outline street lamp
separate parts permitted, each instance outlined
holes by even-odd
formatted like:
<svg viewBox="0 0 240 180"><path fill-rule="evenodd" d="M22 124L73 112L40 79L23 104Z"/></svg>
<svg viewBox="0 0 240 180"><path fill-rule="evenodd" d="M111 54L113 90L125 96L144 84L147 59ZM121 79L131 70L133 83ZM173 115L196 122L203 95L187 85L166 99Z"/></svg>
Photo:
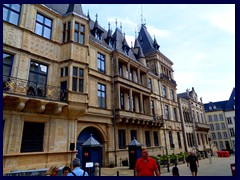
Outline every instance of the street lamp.
<svg viewBox="0 0 240 180"><path fill-rule="evenodd" d="M168 172L170 172L169 167L169 162L168 157L169 159L168 155L168 151L166 137L166 124L165 126L166 122L163 118L164 128L164 132L165 146L167 158L167 168Z"/></svg>

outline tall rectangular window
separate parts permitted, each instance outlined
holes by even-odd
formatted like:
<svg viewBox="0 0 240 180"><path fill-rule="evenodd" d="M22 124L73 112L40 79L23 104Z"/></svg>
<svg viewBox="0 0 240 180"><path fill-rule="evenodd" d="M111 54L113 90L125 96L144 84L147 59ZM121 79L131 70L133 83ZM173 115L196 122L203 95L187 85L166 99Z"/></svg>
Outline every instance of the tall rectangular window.
<svg viewBox="0 0 240 180"><path fill-rule="evenodd" d="M221 132L217 132L218 138L218 139L222 139L222 137Z"/></svg>
<svg viewBox="0 0 240 180"><path fill-rule="evenodd" d="M210 130L214 131L212 130L214 130L214 125L212 124L210 124Z"/></svg>
<svg viewBox="0 0 240 180"><path fill-rule="evenodd" d="M172 133L173 132L169 131L169 141L171 148L173 145L173 140Z"/></svg>
<svg viewBox="0 0 240 180"><path fill-rule="evenodd" d="M216 125L216 130L220 130L220 127L218 123L214 124Z"/></svg>
<svg viewBox="0 0 240 180"><path fill-rule="evenodd" d="M130 80L133 81L133 70L130 66Z"/></svg>
<svg viewBox="0 0 240 180"><path fill-rule="evenodd" d="M146 147L150 147L151 146L150 135L150 131L145 131L145 137Z"/></svg>
<svg viewBox="0 0 240 180"><path fill-rule="evenodd" d="M170 118L169 110L168 105L165 105L165 111L166 119L169 120Z"/></svg>
<svg viewBox="0 0 240 180"><path fill-rule="evenodd" d="M151 99L151 105L152 115L155 116L154 103L153 99L152 101Z"/></svg>
<svg viewBox="0 0 240 180"><path fill-rule="evenodd" d="M215 113L214 116L214 121L218 121L218 117Z"/></svg>
<svg viewBox="0 0 240 180"><path fill-rule="evenodd" d="M123 65L120 61L119 64L119 76L123 77Z"/></svg>
<svg viewBox="0 0 240 180"><path fill-rule="evenodd" d="M61 72L60 77L63 77L68 76L68 67L63 67L62 69L61 67Z"/></svg>
<svg viewBox="0 0 240 180"><path fill-rule="evenodd" d="M19 4L3 4L3 20L13 24L16 25L20 24L19 23L20 16L21 10L21 5Z"/></svg>
<svg viewBox="0 0 240 180"><path fill-rule="evenodd" d="M171 89L171 100L174 101L175 101L174 91Z"/></svg>
<svg viewBox="0 0 240 180"><path fill-rule="evenodd" d="M74 42L80 43L79 42L79 36L80 28L79 23L75 22L74 33Z"/></svg>
<svg viewBox="0 0 240 180"><path fill-rule="evenodd" d="M67 25L67 42L70 42L70 39L71 35L70 37L71 33L71 22L68 22Z"/></svg>
<svg viewBox="0 0 240 180"><path fill-rule="evenodd" d="M212 122L212 116L210 115L208 115L208 121L211 122Z"/></svg>
<svg viewBox="0 0 240 180"><path fill-rule="evenodd" d="M124 92L120 92L120 99L121 109L125 109L124 102Z"/></svg>
<svg viewBox="0 0 240 180"><path fill-rule="evenodd" d="M153 132L154 138L154 144L155 146L159 146L158 136L158 132L156 131Z"/></svg>
<svg viewBox="0 0 240 180"><path fill-rule="evenodd" d="M167 97L166 86L162 85L162 91L163 97L167 98L165 97Z"/></svg>
<svg viewBox="0 0 240 180"><path fill-rule="evenodd" d="M227 120L228 125L229 124L233 124L232 121L231 117L228 117Z"/></svg>
<svg viewBox="0 0 240 180"><path fill-rule="evenodd" d="M29 74L28 81L28 86L27 95L34 95L44 97L45 95L47 83L48 67L48 66L37 62L31 61Z"/></svg>
<svg viewBox="0 0 240 180"><path fill-rule="evenodd" d="M152 92L152 81L149 77L148 80L148 87Z"/></svg>
<svg viewBox="0 0 240 180"><path fill-rule="evenodd" d="M74 42L81 43L79 44L84 44L85 38L85 26L76 22L75 21L74 34Z"/></svg>
<svg viewBox="0 0 240 180"><path fill-rule="evenodd" d="M105 56L103 54L99 53L98 54L98 58L97 56L98 62L98 71L100 72L105 73Z"/></svg>
<svg viewBox="0 0 240 180"><path fill-rule="evenodd" d="M227 131L226 133L224 130L223 135L224 139L228 139Z"/></svg>
<svg viewBox="0 0 240 180"><path fill-rule="evenodd" d="M73 67L72 82L72 91L79 92L83 92L84 88L84 70L81 68Z"/></svg>
<svg viewBox="0 0 240 180"><path fill-rule="evenodd" d="M234 128L229 128L230 134L231 137L235 137L235 133Z"/></svg>
<svg viewBox="0 0 240 180"><path fill-rule="evenodd" d="M22 139L21 148L20 152L22 153L31 152L42 152L43 150L43 144L44 132L44 128L45 124L43 123L25 122L24 121L24 125Z"/></svg>
<svg viewBox="0 0 240 180"><path fill-rule="evenodd" d="M52 20L38 13L37 12L36 22L35 29L35 33L39 35L48 39L51 39L52 27Z"/></svg>
<svg viewBox="0 0 240 180"><path fill-rule="evenodd" d="M135 96L133 94L132 99L132 106L134 113L136 111L135 102Z"/></svg>
<svg viewBox="0 0 240 180"><path fill-rule="evenodd" d="M219 118L221 122L222 121L225 120L223 118L223 114L219 114Z"/></svg>
<svg viewBox="0 0 240 180"><path fill-rule="evenodd" d="M119 149L125 149L126 147L126 143L125 130L119 129L118 132L118 137L119 145Z"/></svg>
<svg viewBox="0 0 240 180"><path fill-rule="evenodd" d="M221 123L222 130L225 130L226 129L225 124L226 123Z"/></svg>
<svg viewBox="0 0 240 180"><path fill-rule="evenodd" d="M12 76L11 75L12 67L14 56L6 53L3 53L3 76L8 77Z"/></svg>
<svg viewBox="0 0 240 180"><path fill-rule="evenodd" d="M135 139L133 138L137 139L137 131L136 130L132 130L130 131L131 135L131 140Z"/></svg>
<svg viewBox="0 0 240 180"><path fill-rule="evenodd" d="M216 136L214 132L210 133L212 134L212 139L215 140L216 138Z"/></svg>
<svg viewBox="0 0 240 180"><path fill-rule="evenodd" d="M182 148L181 137L180 132L177 132L178 144L179 148Z"/></svg>
<svg viewBox="0 0 240 180"><path fill-rule="evenodd" d="M174 117L175 121L178 121L177 113L177 109L175 108L173 108L174 112Z"/></svg>
<svg viewBox="0 0 240 180"><path fill-rule="evenodd" d="M80 27L80 44L84 44L85 40L85 26L81 24Z"/></svg>
<svg viewBox="0 0 240 180"><path fill-rule="evenodd" d="M101 108L106 108L106 86L102 84L98 83L98 106Z"/></svg>

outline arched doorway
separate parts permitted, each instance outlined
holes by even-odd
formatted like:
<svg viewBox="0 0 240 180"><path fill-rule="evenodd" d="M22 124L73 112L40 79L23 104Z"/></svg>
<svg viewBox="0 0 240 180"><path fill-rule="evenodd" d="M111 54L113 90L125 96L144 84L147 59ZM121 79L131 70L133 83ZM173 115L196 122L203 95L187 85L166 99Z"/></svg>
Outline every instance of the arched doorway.
<svg viewBox="0 0 240 180"><path fill-rule="evenodd" d="M81 161L82 162L83 162L82 155L83 153L82 148L82 144L92 136L94 138L101 144L102 144L103 140L102 141L101 135L98 129L97 129L93 127L88 127L83 130L82 131L79 135L77 141L77 147L76 147L78 151L77 156ZM99 162L100 165L102 165L102 162Z"/></svg>

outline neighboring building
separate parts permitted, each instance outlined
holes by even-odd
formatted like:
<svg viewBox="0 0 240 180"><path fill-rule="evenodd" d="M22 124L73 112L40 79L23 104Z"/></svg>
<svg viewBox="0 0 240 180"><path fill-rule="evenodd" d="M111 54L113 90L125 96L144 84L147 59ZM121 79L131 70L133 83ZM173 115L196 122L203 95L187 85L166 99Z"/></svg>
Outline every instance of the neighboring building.
<svg viewBox="0 0 240 180"><path fill-rule="evenodd" d="M234 88L229 99L229 100L226 101L212 102L204 104L204 106L206 114L206 118L207 118L210 125L210 135L212 142L212 148L216 148L216 150L235 150L235 88Z"/></svg>
<svg viewBox="0 0 240 180"><path fill-rule="evenodd" d="M202 99L200 97L200 102L198 101L198 97L196 92L195 91L193 87L191 92L188 88L184 93L177 94L178 98L179 107L181 116L182 125L183 133L184 137L185 151L189 151L196 150L200 152L205 152L205 153L210 150L210 144L208 136L209 129L209 125L206 120L205 115L204 106L202 102Z"/></svg>
<svg viewBox="0 0 240 180"><path fill-rule="evenodd" d="M89 154L82 151L82 144L92 137L102 146L101 159L96 159L103 167L112 164L119 165L121 160L128 158L128 145L134 137L144 146L148 148L152 155L160 155L174 149L174 153L184 152L182 131L176 93L176 83L173 76L172 62L159 51L159 46L155 38L153 40L147 30L146 25L142 24L139 34L135 40L134 47L129 47L121 28L116 27L113 34L110 27L106 30L99 26L97 16L94 22L89 15L84 15L80 4L3 4L3 122L4 127L3 134L3 173L15 170L46 168L53 164L64 165L69 165L74 155L81 159Z"/></svg>
<svg viewBox="0 0 240 180"><path fill-rule="evenodd" d="M225 115L227 122L227 126L229 133L231 141L233 151L235 151L235 88L234 88L226 105L225 110Z"/></svg>

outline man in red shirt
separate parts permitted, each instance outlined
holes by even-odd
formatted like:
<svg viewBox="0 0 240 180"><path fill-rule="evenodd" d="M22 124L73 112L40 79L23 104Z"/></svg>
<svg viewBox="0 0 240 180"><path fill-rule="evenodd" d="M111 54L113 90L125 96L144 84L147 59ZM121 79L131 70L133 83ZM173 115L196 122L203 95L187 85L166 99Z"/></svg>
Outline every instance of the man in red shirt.
<svg viewBox="0 0 240 180"><path fill-rule="evenodd" d="M160 174L158 170L158 166L155 160L152 158L148 156L148 152L146 148L143 148L142 151L142 157L137 160L136 162L135 171L135 175L138 176L152 176L157 175L155 176L160 176Z"/></svg>

